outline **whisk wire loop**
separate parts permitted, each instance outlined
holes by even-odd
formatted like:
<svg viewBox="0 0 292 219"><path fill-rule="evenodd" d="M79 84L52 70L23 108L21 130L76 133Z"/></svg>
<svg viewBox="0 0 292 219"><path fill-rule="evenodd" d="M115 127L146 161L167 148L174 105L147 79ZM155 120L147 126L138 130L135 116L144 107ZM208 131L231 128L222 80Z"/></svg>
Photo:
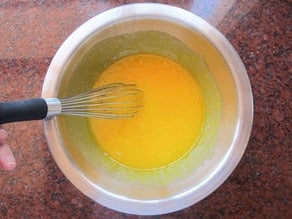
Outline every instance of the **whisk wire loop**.
<svg viewBox="0 0 292 219"><path fill-rule="evenodd" d="M142 101L143 91L134 84L115 83L99 87L94 89L75 96L63 99L60 99L62 109L61 113L67 115L81 116L86 117L103 118L110 119L127 118L132 117L138 113L138 109L142 107L143 105Z"/></svg>

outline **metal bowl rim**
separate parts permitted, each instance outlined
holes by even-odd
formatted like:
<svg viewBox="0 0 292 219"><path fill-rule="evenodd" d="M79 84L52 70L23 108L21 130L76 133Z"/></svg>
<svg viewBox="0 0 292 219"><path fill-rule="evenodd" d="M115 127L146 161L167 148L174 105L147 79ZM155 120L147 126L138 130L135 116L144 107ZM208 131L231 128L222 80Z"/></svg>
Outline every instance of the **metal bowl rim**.
<svg viewBox="0 0 292 219"><path fill-rule="evenodd" d="M107 207L122 212L141 215L155 215L173 212L190 206L198 202L207 196L220 186L228 177L237 165L241 158L245 150L251 131L253 116L253 102L251 86L244 66L236 51L225 37L218 30L202 19L192 13L174 6L152 3L136 3L122 6L108 10L92 18L83 24L70 35L61 46L54 57L49 67L43 84L42 97L55 97L60 82L58 73L62 71L63 65L78 47L82 43L97 30L116 21L127 18L136 17L151 17L167 19L176 23L180 23L200 30L203 35L220 51L231 69L237 90L239 115L236 132L227 154L222 160L221 165L199 186L199 190L190 189L176 196L161 200L142 200L130 199L107 191L89 181L77 168L63 149L57 128L55 119L48 119L44 121L44 131L50 151L56 162L59 167L68 179L81 191L90 198Z"/></svg>

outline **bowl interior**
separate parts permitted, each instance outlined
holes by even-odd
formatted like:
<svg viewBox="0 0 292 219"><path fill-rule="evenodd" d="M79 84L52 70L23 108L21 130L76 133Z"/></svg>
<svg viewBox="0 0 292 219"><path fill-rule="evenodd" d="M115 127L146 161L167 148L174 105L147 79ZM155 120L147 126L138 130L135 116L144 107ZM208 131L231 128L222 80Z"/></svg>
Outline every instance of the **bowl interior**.
<svg viewBox="0 0 292 219"><path fill-rule="evenodd" d="M196 32L192 32L170 22L151 19L135 20L136 30L131 21L120 22L102 31L98 31L76 50L64 69L64 75L57 97L64 97L90 90L102 71L113 62L128 55L140 53L156 53L174 59L194 74L201 87L205 101L206 115L205 127L200 138L193 149L180 161L168 167L154 170L135 170L124 167L113 161L100 150L96 141L93 137L87 118L69 117L57 117L58 129L63 137L63 143L70 157L86 177L95 184L111 192L135 199L153 200L164 199L179 194L185 190L187 179L194 178L188 184L189 189L204 180L207 176L196 176L198 166L202 164L205 159L210 159L217 134L221 112L221 100L218 88L209 69L201 63L203 58L195 54L182 43L171 37L189 36L192 41L185 39L184 43L189 42L193 43L195 38L202 41L197 43L204 52L207 48L200 44L209 45L208 53L213 53L216 67L216 73L220 64L225 71L230 73L222 57L213 47ZM159 31L163 25L171 36ZM128 35L124 33L130 29L132 34ZM212 171L211 167L203 172ZM170 34L169 30L177 30ZM199 75L196 70L203 71ZM201 51L195 51L201 55ZM234 130L234 126L229 129Z"/></svg>

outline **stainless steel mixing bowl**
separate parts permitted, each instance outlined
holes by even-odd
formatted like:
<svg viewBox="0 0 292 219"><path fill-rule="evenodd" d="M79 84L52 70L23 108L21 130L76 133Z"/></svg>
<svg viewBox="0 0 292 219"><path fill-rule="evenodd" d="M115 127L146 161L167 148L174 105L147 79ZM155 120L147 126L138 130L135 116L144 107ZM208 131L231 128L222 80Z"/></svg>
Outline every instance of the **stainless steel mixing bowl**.
<svg viewBox="0 0 292 219"><path fill-rule="evenodd" d="M94 166L90 160L90 150L83 153L78 151L92 143L92 139L84 137L86 131L91 132L83 120L76 120L76 123L62 118L55 118L44 121L44 132L51 152L58 166L69 180L83 193L98 203L118 211L142 215L152 215L173 212L187 207L196 203L206 197L223 183L235 168L244 153L251 131L253 114L253 104L252 93L248 77L244 66L235 50L222 34L208 23L191 13L175 7L159 4L144 3L146 4L131 4L112 9L100 14L86 22L70 35L56 53L49 68L44 83L42 97L53 97L64 95L69 89L71 93L77 92L79 88L74 90L77 83L83 88L90 78L87 74L76 76L74 86L70 82L72 77L71 70L75 68L74 63L78 61L81 53L91 47L93 41L97 42L119 34L130 33L137 31L150 30L165 32L179 39L191 49L202 55L211 71L222 100L222 109L220 117L220 123L216 139L212 151L206 160L200 164L198 168L191 171L182 178L170 180L166 183L159 185L143 183L119 176L119 169L113 173L107 172L107 168L103 166L102 158L98 167ZM194 36L200 36L200 42L194 41Z"/></svg>

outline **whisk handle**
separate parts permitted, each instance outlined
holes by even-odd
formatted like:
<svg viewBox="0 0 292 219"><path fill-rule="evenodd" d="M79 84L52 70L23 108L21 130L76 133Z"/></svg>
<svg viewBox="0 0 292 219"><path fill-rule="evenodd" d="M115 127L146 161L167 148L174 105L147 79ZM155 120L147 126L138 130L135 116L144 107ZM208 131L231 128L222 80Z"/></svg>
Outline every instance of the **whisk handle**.
<svg viewBox="0 0 292 219"><path fill-rule="evenodd" d="M45 118L48 112L48 107L46 102L45 99L41 98L32 98L34 99L23 100L8 102L0 102L0 124L15 122L24 121L36 120L40 120Z"/></svg>

